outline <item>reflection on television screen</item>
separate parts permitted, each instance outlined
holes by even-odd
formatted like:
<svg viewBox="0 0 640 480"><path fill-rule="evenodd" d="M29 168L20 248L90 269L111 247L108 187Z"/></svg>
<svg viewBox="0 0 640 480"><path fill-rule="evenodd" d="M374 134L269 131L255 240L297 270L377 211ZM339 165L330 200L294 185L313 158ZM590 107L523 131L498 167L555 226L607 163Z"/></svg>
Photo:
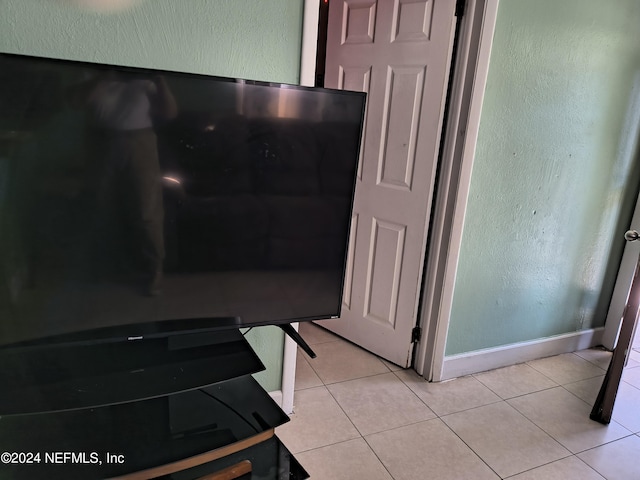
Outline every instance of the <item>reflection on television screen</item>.
<svg viewBox="0 0 640 480"><path fill-rule="evenodd" d="M6 55L0 55L0 345L108 326L190 318L236 318L243 327L339 316L365 94L221 78Z"/></svg>

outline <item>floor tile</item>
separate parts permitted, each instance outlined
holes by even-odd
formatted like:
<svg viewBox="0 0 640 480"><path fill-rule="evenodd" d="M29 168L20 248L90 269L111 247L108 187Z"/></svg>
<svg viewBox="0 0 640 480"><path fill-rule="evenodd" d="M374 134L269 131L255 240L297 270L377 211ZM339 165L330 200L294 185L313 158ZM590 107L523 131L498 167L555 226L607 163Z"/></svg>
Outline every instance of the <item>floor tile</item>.
<svg viewBox="0 0 640 480"><path fill-rule="evenodd" d="M475 378L502 398L506 399L550 388L557 386L557 383L526 364L520 364L475 375Z"/></svg>
<svg viewBox="0 0 640 480"><path fill-rule="evenodd" d="M640 436L630 436L625 438L579 454L578 457L597 471L608 480L628 480L640 478L640 462L638 462L638 454L640 451Z"/></svg>
<svg viewBox="0 0 640 480"><path fill-rule="evenodd" d="M329 384L389 372L389 370L378 357L350 343L342 341L315 344L313 348L318 357L314 359L308 359L311 366L324 384Z"/></svg>
<svg viewBox="0 0 640 480"><path fill-rule="evenodd" d="M409 388L439 416L447 415L453 413L500 401L501 399L494 393L472 376L464 377L449 381L434 383L427 382L414 371L410 370L403 370L395 373Z"/></svg>
<svg viewBox="0 0 640 480"><path fill-rule="evenodd" d="M604 478L594 470L575 456L572 456L528 471L508 478L508 480L603 480Z"/></svg>
<svg viewBox="0 0 640 480"><path fill-rule="evenodd" d="M637 388L640 388L640 368L626 368L623 372L622 381L628 383Z"/></svg>
<svg viewBox="0 0 640 480"><path fill-rule="evenodd" d="M398 371L403 370L403 368L399 366L384 359L380 358L380 359L384 364L390 371Z"/></svg>
<svg viewBox="0 0 640 480"><path fill-rule="evenodd" d="M296 374L296 388L292 421L277 429L277 434L307 469L314 480L411 480L424 478L445 479L499 479L498 475L511 480L591 480L640 478L636 462L627 460L640 452L640 351L633 351L620 388L610 426L604 426L587 419L603 380L611 353L593 349L547 358L441 383L428 383L412 370L405 370L363 350L312 323L300 324L301 334L319 355L312 360L299 350Z"/></svg>
<svg viewBox="0 0 640 480"><path fill-rule="evenodd" d="M362 435L366 435L430 419L436 416L409 388L392 373L388 373L330 385L328 389Z"/></svg>
<svg viewBox="0 0 640 480"><path fill-rule="evenodd" d="M601 387L604 380L604 375L599 376L577 382L566 384L563 387L567 390L592 406L595 402Z"/></svg>
<svg viewBox="0 0 640 480"><path fill-rule="evenodd" d="M298 350L296 362L295 385L295 390L300 390L324 385L303 354Z"/></svg>
<svg viewBox="0 0 640 480"><path fill-rule="evenodd" d="M348 441L312 450L298 454L296 458L308 472L312 480L318 479L345 480L393 480L383 465L370 448L363 438Z"/></svg>
<svg viewBox="0 0 640 480"><path fill-rule="evenodd" d="M578 356L572 353L565 354L541 359L528 362L528 364L543 374L560 384L572 383L604 374L605 370Z"/></svg>
<svg viewBox="0 0 640 480"><path fill-rule="evenodd" d="M610 361L612 357L612 352L608 351L603 348L599 348L594 348L588 349L575 352L575 354L588 361L592 363L606 371L609 365Z"/></svg>
<svg viewBox="0 0 640 480"><path fill-rule="evenodd" d="M622 425L622 426L635 433L640 433L640 389L634 387L621 381L614 405L612 420Z"/></svg>
<svg viewBox="0 0 640 480"><path fill-rule="evenodd" d="M505 402L501 402L446 416L441 419L502 478L517 474L569 456L570 452L513 408Z"/></svg>
<svg viewBox="0 0 640 480"><path fill-rule="evenodd" d="M317 387L295 392L294 401L294 414L290 417L291 421L277 429L277 435L292 453L296 453L360 437L359 433L325 387Z"/></svg>
<svg viewBox="0 0 640 480"><path fill-rule="evenodd" d="M442 480L491 480L500 478L438 418L428 421L375 434L365 437L370 446L391 474L395 480L437 479Z"/></svg>
<svg viewBox="0 0 640 480"><path fill-rule="evenodd" d="M629 357L629 362L628 367L632 362L636 363L640 363L640 345L630 352ZM640 327L639 330L640 332Z"/></svg>
<svg viewBox="0 0 640 480"><path fill-rule="evenodd" d="M591 406L561 387L557 387L552 389L527 395L509 400L508 403L574 454L619 439L632 433L613 421L608 425L603 425L590 419Z"/></svg>
<svg viewBox="0 0 640 480"><path fill-rule="evenodd" d="M299 333L310 346L335 341L344 341L340 337L325 329L311 322L301 322L299 325Z"/></svg>

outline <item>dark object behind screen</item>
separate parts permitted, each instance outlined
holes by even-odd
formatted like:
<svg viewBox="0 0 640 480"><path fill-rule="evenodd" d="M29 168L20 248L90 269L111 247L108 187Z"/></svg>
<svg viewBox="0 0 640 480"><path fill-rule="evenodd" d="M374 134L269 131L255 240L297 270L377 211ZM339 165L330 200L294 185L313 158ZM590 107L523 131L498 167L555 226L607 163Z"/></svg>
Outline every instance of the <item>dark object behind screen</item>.
<svg viewBox="0 0 640 480"><path fill-rule="evenodd" d="M278 324L339 316L365 99L362 93L349 92L1 54L0 59L0 346L50 337L113 327L172 321L201 318L218 319L221 328Z"/></svg>

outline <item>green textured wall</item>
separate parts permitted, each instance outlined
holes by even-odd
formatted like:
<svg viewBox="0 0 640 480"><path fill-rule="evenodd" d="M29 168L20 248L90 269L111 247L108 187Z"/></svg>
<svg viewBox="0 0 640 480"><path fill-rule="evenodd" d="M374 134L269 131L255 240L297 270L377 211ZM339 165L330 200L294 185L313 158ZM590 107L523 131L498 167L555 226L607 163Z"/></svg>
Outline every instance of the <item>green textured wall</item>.
<svg viewBox="0 0 640 480"><path fill-rule="evenodd" d="M633 169L640 112L640 3L636 0L502 0L499 9L465 222L446 352L450 355L556 335L603 325L623 241L621 237L630 211L628 199L635 203L636 173Z"/></svg>
<svg viewBox="0 0 640 480"><path fill-rule="evenodd" d="M107 15L73 7L60 0L0 0L0 49L4 52L21 53L60 58L156 68L289 83L297 83L299 76L302 22L302 2L298 0L141 0L130 9Z"/></svg>
<svg viewBox="0 0 640 480"><path fill-rule="evenodd" d="M58 0L0 0L0 51L49 57L156 68L297 84L299 78L303 6L301 0L143 0L126 10L110 14L103 14L77 8ZM281 389L283 335L277 328L265 327L252 330L248 338L267 367L266 371L255 376L269 392Z"/></svg>

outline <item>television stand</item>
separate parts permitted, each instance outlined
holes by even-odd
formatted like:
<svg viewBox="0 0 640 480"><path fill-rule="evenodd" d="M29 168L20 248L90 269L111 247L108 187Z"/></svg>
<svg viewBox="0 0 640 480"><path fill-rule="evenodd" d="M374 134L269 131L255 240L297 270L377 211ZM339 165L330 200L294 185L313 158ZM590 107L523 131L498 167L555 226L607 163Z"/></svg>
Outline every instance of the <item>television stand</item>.
<svg viewBox="0 0 640 480"><path fill-rule="evenodd" d="M279 327L298 345L302 348L304 352L308 354L312 358L316 358L317 355L315 353L298 332L293 328L291 324L280 324Z"/></svg>
<svg viewBox="0 0 640 480"><path fill-rule="evenodd" d="M275 428L290 420L287 416L251 375L256 369L254 362L247 362L248 371L238 373L238 359L248 356L246 339L236 329L233 335L223 330L210 346L212 357L223 351L228 355L237 348L239 356L233 361L220 362L218 369L229 369L229 375L217 372L221 380L210 381L211 372L202 372L202 380L210 383L189 390L162 394L153 398L133 399L119 403L90 405L81 408L44 411L38 408L28 412L34 406L42 407L50 404L44 399L27 406L27 412L16 414L0 413L0 452L16 452L16 462L0 463L0 478L19 480L67 480L71 478L135 480L151 479L166 480L264 480L305 480L309 476L275 435ZM118 375L100 375L98 379L100 384L87 399L93 401L102 390L108 398L111 390L119 391ZM60 378L55 380L55 405L60 408L66 384L74 387L76 383ZM180 350L195 342L185 339L172 340ZM131 369L133 360L129 357L124 364ZM141 391L149 392L149 386L141 385ZM102 352L98 347L85 352ZM162 354L169 364L172 357ZM128 390L133 382L124 382ZM3 405L12 405L5 397ZM28 452L32 457L19 456ZM87 385L92 385L90 379L85 379ZM89 364L98 360L86 359Z"/></svg>

